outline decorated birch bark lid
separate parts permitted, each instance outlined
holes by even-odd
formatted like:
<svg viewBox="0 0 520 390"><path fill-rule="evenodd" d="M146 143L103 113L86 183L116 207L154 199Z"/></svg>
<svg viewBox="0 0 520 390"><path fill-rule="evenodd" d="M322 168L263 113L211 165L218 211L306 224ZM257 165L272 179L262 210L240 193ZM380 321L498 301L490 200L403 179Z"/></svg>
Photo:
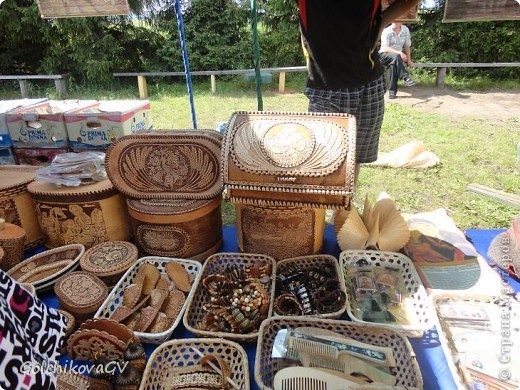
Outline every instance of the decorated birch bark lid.
<svg viewBox="0 0 520 390"><path fill-rule="evenodd" d="M137 248L134 244L124 241L109 241L97 245L87 250L80 260L80 267L85 271L100 277L116 275L122 274L134 264L138 257L138 252Z"/></svg>
<svg viewBox="0 0 520 390"><path fill-rule="evenodd" d="M65 275L59 278L55 283L54 290L63 309L75 314L83 314L95 312L99 308L106 298L108 294L108 289L105 283L96 276L84 271L76 271Z"/></svg>
<svg viewBox="0 0 520 390"><path fill-rule="evenodd" d="M28 166L5 165L0 167L0 197L17 194L26 190L28 184L34 181L38 167Z"/></svg>
<svg viewBox="0 0 520 390"><path fill-rule="evenodd" d="M125 136L113 142L107 151L105 164L108 176L116 188L128 197L140 199L211 199L222 193L223 185L221 174L221 155L222 135L214 130L192 130L186 131L180 130L172 131L158 130L151 132L141 132Z"/></svg>
<svg viewBox="0 0 520 390"><path fill-rule="evenodd" d="M64 202L92 201L97 200L104 199L110 196L119 194L119 193L108 179L75 187L58 186L54 184L41 181L34 181L28 185L28 190L35 199L42 200Z"/></svg>
<svg viewBox="0 0 520 390"><path fill-rule="evenodd" d="M25 230L19 226L6 222L4 218L0 218L0 246L4 242L10 242L13 240L17 241L18 240L22 240L25 236Z"/></svg>

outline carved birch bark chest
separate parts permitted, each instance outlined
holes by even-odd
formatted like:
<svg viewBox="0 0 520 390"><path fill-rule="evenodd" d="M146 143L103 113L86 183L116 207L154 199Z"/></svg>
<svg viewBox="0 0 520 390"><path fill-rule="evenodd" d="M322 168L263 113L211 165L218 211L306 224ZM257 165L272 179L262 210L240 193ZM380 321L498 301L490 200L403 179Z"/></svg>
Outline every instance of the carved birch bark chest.
<svg viewBox="0 0 520 390"><path fill-rule="evenodd" d="M128 214L123 196L108 179L102 181L77 187L61 187L53 184L40 181L35 181L29 184L28 190L34 201L42 230L44 234L44 245L49 248L75 243L83 244L87 248L108 241L127 241L132 237L132 233Z"/></svg>
<svg viewBox="0 0 520 390"><path fill-rule="evenodd" d="M140 252L146 255L151 255L204 260L220 248L222 241L222 228L221 205L222 198L221 155L222 134L212 130L179 130L175 131L157 130L152 132L142 132L120 138L114 142L107 152L107 172L110 179L119 190L127 196L127 205L137 246Z"/></svg>
<svg viewBox="0 0 520 390"><path fill-rule="evenodd" d="M227 198L233 202L261 206L289 206L319 208L333 208L348 207L354 188L356 123L354 116L345 114L312 113L238 112L232 116L227 129L223 149L223 178Z"/></svg>

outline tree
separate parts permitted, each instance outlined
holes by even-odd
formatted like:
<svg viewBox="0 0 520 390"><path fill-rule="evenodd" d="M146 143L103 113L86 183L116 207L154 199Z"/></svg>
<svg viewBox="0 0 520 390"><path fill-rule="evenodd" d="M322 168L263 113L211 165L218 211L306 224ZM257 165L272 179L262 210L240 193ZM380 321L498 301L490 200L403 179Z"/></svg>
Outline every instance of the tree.
<svg viewBox="0 0 520 390"><path fill-rule="evenodd" d="M520 44L520 21L495 21L442 23L444 1L441 1L441 7L420 13L418 23L409 26L412 33L414 57L416 61L429 62L513 62L517 61ZM520 74L520 69L516 68L493 69L487 70L466 68L450 70L455 74L467 76L474 76L478 74L486 74L491 77L504 78L518 78Z"/></svg>
<svg viewBox="0 0 520 390"><path fill-rule="evenodd" d="M266 30L261 35L260 41L263 66L275 67L276 66L292 66L303 65L305 62L300 42L298 14L295 0L264 0L263 7L266 14L261 18Z"/></svg>
<svg viewBox="0 0 520 390"><path fill-rule="evenodd" d="M250 62L251 54L251 41L249 32L247 28L247 7L233 0L192 0L183 15L185 34L191 70L211 70L238 69L251 66ZM183 70L177 22L173 10L167 10L162 13L163 22L157 25L166 30L169 42L162 48L158 52L162 59L168 63L170 70Z"/></svg>

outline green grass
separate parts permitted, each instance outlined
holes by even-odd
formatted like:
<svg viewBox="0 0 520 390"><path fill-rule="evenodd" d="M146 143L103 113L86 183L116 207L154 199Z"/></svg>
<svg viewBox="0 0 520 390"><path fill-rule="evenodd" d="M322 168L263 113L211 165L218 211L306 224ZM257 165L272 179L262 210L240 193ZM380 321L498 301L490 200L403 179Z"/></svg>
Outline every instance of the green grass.
<svg viewBox="0 0 520 390"><path fill-rule="evenodd" d="M419 212L445 208L460 228L505 228L519 211L482 196L468 192L466 188L469 183L476 183L516 194L520 185L520 165L517 159L516 146L520 138L520 116L507 122L494 122L468 117L453 120L449 120L439 115L426 113L398 104L387 104L381 136L380 151L389 151L412 140L420 140L441 159L441 165L425 170L413 170L373 167L362 167L354 200L356 204L362 205L366 193L373 201L382 190L388 192L395 200L399 209L404 212ZM255 90L238 81L224 81L217 79L217 94L211 94L209 79L194 84L195 106L198 128L214 129L219 122L228 120L235 110L257 110L257 103ZM192 129L189 101L185 85L166 78L159 78L155 80L148 80L148 90L151 102L154 129ZM264 87L263 95L264 111L307 111L307 100L303 94L304 78L302 74L287 74L286 94L278 94L276 76L271 85ZM126 85L118 82L110 90L84 89L70 90L68 98L91 99L137 99L137 85L128 81ZM235 220L233 205L225 203L223 210L224 224L233 224ZM54 98L52 86L44 87L33 96L46 96ZM520 90L518 83L490 83L494 90L502 85ZM466 85L468 89L485 84L478 80L475 84L462 80L458 86ZM6 98L18 97L15 90L1 94ZM434 82L420 79L422 83Z"/></svg>

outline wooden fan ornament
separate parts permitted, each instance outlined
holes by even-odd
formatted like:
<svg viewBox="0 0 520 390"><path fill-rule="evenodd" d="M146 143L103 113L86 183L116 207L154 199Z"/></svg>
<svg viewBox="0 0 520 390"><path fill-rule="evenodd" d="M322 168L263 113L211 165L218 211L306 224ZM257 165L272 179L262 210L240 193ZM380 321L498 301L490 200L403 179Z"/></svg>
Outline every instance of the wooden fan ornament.
<svg viewBox="0 0 520 390"><path fill-rule="evenodd" d="M337 231L337 239L341 250L359 249L362 250L368 249L386 251L397 251L406 245L410 237L408 225L397 209L394 201L388 198L380 199L372 206L366 197L363 212L361 215L354 205L349 212L342 212L337 214L335 224ZM341 218L345 218L342 223Z"/></svg>

